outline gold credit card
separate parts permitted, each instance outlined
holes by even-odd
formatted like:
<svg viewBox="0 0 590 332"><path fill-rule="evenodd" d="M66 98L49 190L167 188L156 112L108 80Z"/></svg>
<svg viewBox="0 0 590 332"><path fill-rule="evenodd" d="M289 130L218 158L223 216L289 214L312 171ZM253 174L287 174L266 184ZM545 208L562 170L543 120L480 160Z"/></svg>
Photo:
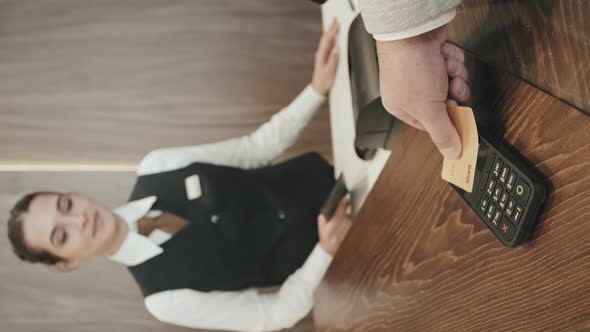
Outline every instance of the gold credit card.
<svg viewBox="0 0 590 332"><path fill-rule="evenodd" d="M473 188L479 143L477 127L472 109L468 107L457 107L447 107L449 117L456 128L462 143L462 151L458 159L454 160L443 159L442 178L446 181L455 185L468 192L472 192Z"/></svg>

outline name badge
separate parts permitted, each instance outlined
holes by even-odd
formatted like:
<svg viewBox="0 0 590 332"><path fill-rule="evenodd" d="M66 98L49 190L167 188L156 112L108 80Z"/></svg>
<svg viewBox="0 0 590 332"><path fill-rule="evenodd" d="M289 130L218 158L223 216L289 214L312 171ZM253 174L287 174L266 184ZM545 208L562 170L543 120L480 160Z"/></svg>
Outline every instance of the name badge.
<svg viewBox="0 0 590 332"><path fill-rule="evenodd" d="M202 196L201 186L200 181L200 179L198 175L194 175L187 177L185 180L185 184L186 192L188 200L193 200L198 198Z"/></svg>

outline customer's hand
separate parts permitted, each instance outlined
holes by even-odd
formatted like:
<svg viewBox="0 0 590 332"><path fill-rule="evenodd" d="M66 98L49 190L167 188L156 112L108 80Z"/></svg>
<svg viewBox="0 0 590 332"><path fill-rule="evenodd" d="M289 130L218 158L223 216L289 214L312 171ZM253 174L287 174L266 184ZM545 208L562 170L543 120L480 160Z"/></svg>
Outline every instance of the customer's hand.
<svg viewBox="0 0 590 332"><path fill-rule="evenodd" d="M380 87L383 104L388 111L399 119L420 130L426 130L437 147L445 158L455 159L461 154L461 142L456 130L449 118L446 106L468 101L470 95L470 91L467 85L468 74L464 64L464 52L456 46L445 42L447 37L447 30L446 26L415 37L396 41L377 42L380 76Z"/></svg>
<svg viewBox="0 0 590 332"><path fill-rule="evenodd" d="M314 70L311 85L315 91L326 97L332 86L335 79L339 56L339 52L337 38L339 30L339 26L338 21L334 20L329 30L323 33L319 43L318 48L315 54Z"/></svg>
<svg viewBox="0 0 590 332"><path fill-rule="evenodd" d="M328 222L323 214L318 215L318 230L321 248L322 247L329 255L334 256L348 232L352 224L351 217L348 213L349 202L348 198L343 198L340 202L332 218Z"/></svg>

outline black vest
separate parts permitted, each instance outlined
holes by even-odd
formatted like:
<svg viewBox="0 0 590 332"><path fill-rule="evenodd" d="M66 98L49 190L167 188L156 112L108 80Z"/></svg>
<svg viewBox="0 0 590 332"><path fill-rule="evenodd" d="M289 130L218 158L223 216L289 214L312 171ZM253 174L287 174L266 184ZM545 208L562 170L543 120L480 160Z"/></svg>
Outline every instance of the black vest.
<svg viewBox="0 0 590 332"><path fill-rule="evenodd" d="M145 297L161 291L187 288L199 291L228 291L279 285L292 273L301 266L317 242L317 215L334 182L333 168L316 153L309 153L277 165L249 170L202 163L194 163L181 169L138 177L129 201L154 195L158 198L152 209L169 212L185 219L191 223L162 245L163 253L129 269ZM200 177L202 196L193 200L188 200L185 187L185 178L196 174Z"/></svg>

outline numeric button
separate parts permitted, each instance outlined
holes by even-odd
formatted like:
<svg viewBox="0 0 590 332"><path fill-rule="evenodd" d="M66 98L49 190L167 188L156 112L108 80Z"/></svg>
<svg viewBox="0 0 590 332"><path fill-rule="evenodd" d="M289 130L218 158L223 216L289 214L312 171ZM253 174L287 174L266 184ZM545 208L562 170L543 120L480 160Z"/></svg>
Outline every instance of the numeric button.
<svg viewBox="0 0 590 332"><path fill-rule="evenodd" d="M490 196L492 196L496 183L496 182L491 176L486 186L486 193Z"/></svg>
<svg viewBox="0 0 590 332"><path fill-rule="evenodd" d="M508 178L510 171L509 167L506 164L502 169L499 179L500 183L504 184Z"/></svg>
<svg viewBox="0 0 590 332"><path fill-rule="evenodd" d="M495 207L493 204L490 204L488 208L487 212L485 216L487 221L489 222L491 221L494 214L496 208Z"/></svg>
<svg viewBox="0 0 590 332"><path fill-rule="evenodd" d="M512 214L516 205L516 201L514 198L510 198L507 204L505 211L506 215L510 217Z"/></svg>
<svg viewBox="0 0 590 332"><path fill-rule="evenodd" d="M492 172L493 176L496 178L499 176L502 168L502 164L503 164L499 157L497 158L494 163L493 165Z"/></svg>
<svg viewBox="0 0 590 332"><path fill-rule="evenodd" d="M485 214L487 210L487 208L489 204L489 198L485 196L483 196L480 202L479 208L482 213Z"/></svg>
<svg viewBox="0 0 590 332"><path fill-rule="evenodd" d="M517 177L514 171L511 171L509 175L506 184L506 188L510 191L512 190Z"/></svg>
<svg viewBox="0 0 590 332"><path fill-rule="evenodd" d="M502 217L502 214L500 210L496 210L496 213L495 211L492 221L492 225L493 223L494 228L498 228L500 222Z"/></svg>
<svg viewBox="0 0 590 332"><path fill-rule="evenodd" d="M509 195L507 191L503 191L498 204L499 209L502 210L505 208L508 201Z"/></svg>
<svg viewBox="0 0 590 332"><path fill-rule="evenodd" d="M499 185L494 189L493 193L492 198L494 202L498 202L499 201L502 190L502 189Z"/></svg>

